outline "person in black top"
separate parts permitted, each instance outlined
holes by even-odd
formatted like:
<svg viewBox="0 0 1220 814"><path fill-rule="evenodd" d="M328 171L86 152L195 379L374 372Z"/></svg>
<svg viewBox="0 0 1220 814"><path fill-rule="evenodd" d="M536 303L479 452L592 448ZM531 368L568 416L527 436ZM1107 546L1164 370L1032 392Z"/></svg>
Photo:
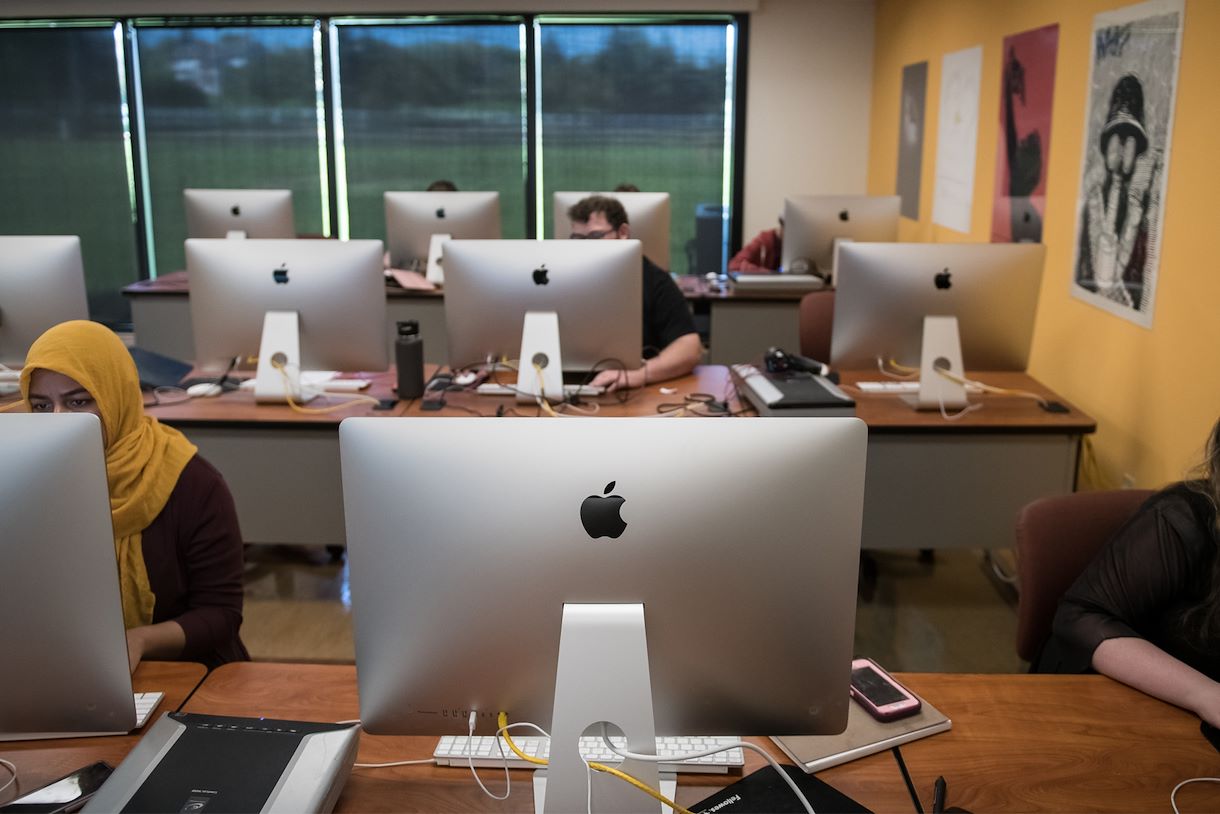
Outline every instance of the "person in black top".
<svg viewBox="0 0 1220 814"><path fill-rule="evenodd" d="M1084 672L1091 669L1194 712L1213 726L1220 726L1220 531L1217 524L1217 506L1220 502L1220 425L1218 421L1211 433L1201 479L1174 484L1150 498L1089 565L1062 598L1053 622L1052 636L1036 664L1038 672Z"/></svg>
<svg viewBox="0 0 1220 814"><path fill-rule="evenodd" d="M643 335L643 365L633 369L600 371L591 383L611 391L619 388L633 388L686 375L701 361L703 350L690 310L681 291L668 273L644 256L642 273ZM569 209L568 215L572 225L571 239L629 239L631 235L626 211L618 200L610 197L594 195L583 199Z"/></svg>

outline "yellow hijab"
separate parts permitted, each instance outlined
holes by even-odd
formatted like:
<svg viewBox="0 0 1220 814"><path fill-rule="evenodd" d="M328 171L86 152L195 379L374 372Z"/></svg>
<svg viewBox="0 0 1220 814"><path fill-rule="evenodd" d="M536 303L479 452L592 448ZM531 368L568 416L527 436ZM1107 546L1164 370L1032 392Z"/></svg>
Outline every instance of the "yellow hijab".
<svg viewBox="0 0 1220 814"><path fill-rule="evenodd" d="M198 449L179 432L145 415L137 370L131 356L117 335L101 324L85 321L71 321L57 325L40 336L30 347L20 379L21 396L28 406L30 378L35 369L48 369L73 379L91 394L99 409L106 437L105 458L125 625L129 628L151 624L155 602L142 552L142 532L162 511L183 469Z"/></svg>

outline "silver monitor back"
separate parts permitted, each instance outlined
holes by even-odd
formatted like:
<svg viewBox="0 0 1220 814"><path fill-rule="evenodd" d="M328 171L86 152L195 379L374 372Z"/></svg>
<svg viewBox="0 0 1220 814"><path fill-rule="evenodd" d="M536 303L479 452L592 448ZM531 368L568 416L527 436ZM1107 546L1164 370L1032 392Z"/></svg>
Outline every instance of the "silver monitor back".
<svg viewBox="0 0 1220 814"><path fill-rule="evenodd" d="M29 347L44 331L61 322L89 318L79 236L0 236L0 364L15 367L22 366Z"/></svg>
<svg viewBox="0 0 1220 814"><path fill-rule="evenodd" d="M187 265L191 286L190 304L197 366L209 370L224 369L234 356L258 356L265 314L269 310L297 311L299 315L302 367L354 371L383 371L389 366L386 338L386 301L381 241L188 239L185 243Z"/></svg>
<svg viewBox="0 0 1220 814"><path fill-rule="evenodd" d="M231 231L243 231L248 238L263 239L287 239L296 237L292 196L292 191L284 189L198 189L186 188L183 192L188 238L226 238Z"/></svg>
<svg viewBox="0 0 1220 814"><path fill-rule="evenodd" d="M135 726L135 711L126 645L100 421L92 414L9 414L0 414L0 446L5 464L0 468L0 516L5 524L0 540L0 646L5 665L0 671L0 740L62 736L77 733L127 732Z"/></svg>
<svg viewBox="0 0 1220 814"><path fill-rule="evenodd" d="M832 273L834 242L836 238L847 238L857 242L892 242L898 239L900 198L895 196L831 195L805 195L786 198L784 206L784 226L782 246L782 269L791 270L796 260L812 261L818 270L826 274Z"/></svg>
<svg viewBox="0 0 1220 814"><path fill-rule="evenodd" d="M407 268L428 258L432 234L448 234L454 239L500 239L501 227L498 191L454 191L410 192L386 191L384 195L387 240L391 265L397 268Z"/></svg>
<svg viewBox="0 0 1220 814"><path fill-rule="evenodd" d="M643 245L643 254L662 269L670 270L670 194L666 192L582 192L560 191L553 194L554 228L553 235L555 239L568 239L571 233L571 222L567 214L569 209L585 197L597 195L619 199L627 213L632 238L640 240Z"/></svg>
<svg viewBox="0 0 1220 814"><path fill-rule="evenodd" d="M490 357L515 359L519 354L524 316L527 311L556 311L559 317L560 349L564 370L585 371L606 360L620 360L629 368L637 367L642 351L642 267L640 243L635 240L564 241L546 240L454 241L445 244L445 309L450 365L455 369L485 362Z"/></svg>
<svg viewBox="0 0 1220 814"><path fill-rule="evenodd" d="M372 734L465 733L468 710L477 709L483 731L501 709L511 718L550 727L563 603L644 603L657 735L840 732L846 723L854 627L867 428L856 418L747 418L725 421L642 418L535 420L353 418L341 423L340 446L362 726ZM600 499L608 489L621 499L622 535L592 539L582 523L582 506ZM726 491L724 476L731 468L735 486Z"/></svg>
<svg viewBox="0 0 1220 814"><path fill-rule="evenodd" d="M975 370L1025 370L1028 362L1044 260L1044 248L1041 244L853 243L841 245L836 285L831 348L831 365L845 369L875 368L877 357L917 367L920 361L924 315L957 316L964 367Z"/></svg>

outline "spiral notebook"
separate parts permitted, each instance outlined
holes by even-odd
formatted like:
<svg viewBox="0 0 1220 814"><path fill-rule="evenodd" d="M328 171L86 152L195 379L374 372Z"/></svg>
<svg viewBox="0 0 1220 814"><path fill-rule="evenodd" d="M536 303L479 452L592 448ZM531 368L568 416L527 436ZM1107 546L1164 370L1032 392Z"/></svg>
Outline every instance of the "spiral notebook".
<svg viewBox="0 0 1220 814"><path fill-rule="evenodd" d="M772 740L796 763L804 768L806 772L812 773L951 729L951 720L921 697L921 710L912 716L888 722L877 721L854 701L849 705L849 715L847 729L839 735L815 736L772 736Z"/></svg>

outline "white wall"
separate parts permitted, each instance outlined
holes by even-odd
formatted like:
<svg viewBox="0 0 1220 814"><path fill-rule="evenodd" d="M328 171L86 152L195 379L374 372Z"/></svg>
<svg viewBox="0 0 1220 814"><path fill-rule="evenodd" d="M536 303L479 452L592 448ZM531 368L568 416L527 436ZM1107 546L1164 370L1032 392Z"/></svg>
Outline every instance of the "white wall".
<svg viewBox="0 0 1220 814"><path fill-rule="evenodd" d="M743 240L747 241L760 230L774 226L785 195L803 193L862 194L866 192L874 36L874 0L762 0L750 17L748 64Z"/></svg>

